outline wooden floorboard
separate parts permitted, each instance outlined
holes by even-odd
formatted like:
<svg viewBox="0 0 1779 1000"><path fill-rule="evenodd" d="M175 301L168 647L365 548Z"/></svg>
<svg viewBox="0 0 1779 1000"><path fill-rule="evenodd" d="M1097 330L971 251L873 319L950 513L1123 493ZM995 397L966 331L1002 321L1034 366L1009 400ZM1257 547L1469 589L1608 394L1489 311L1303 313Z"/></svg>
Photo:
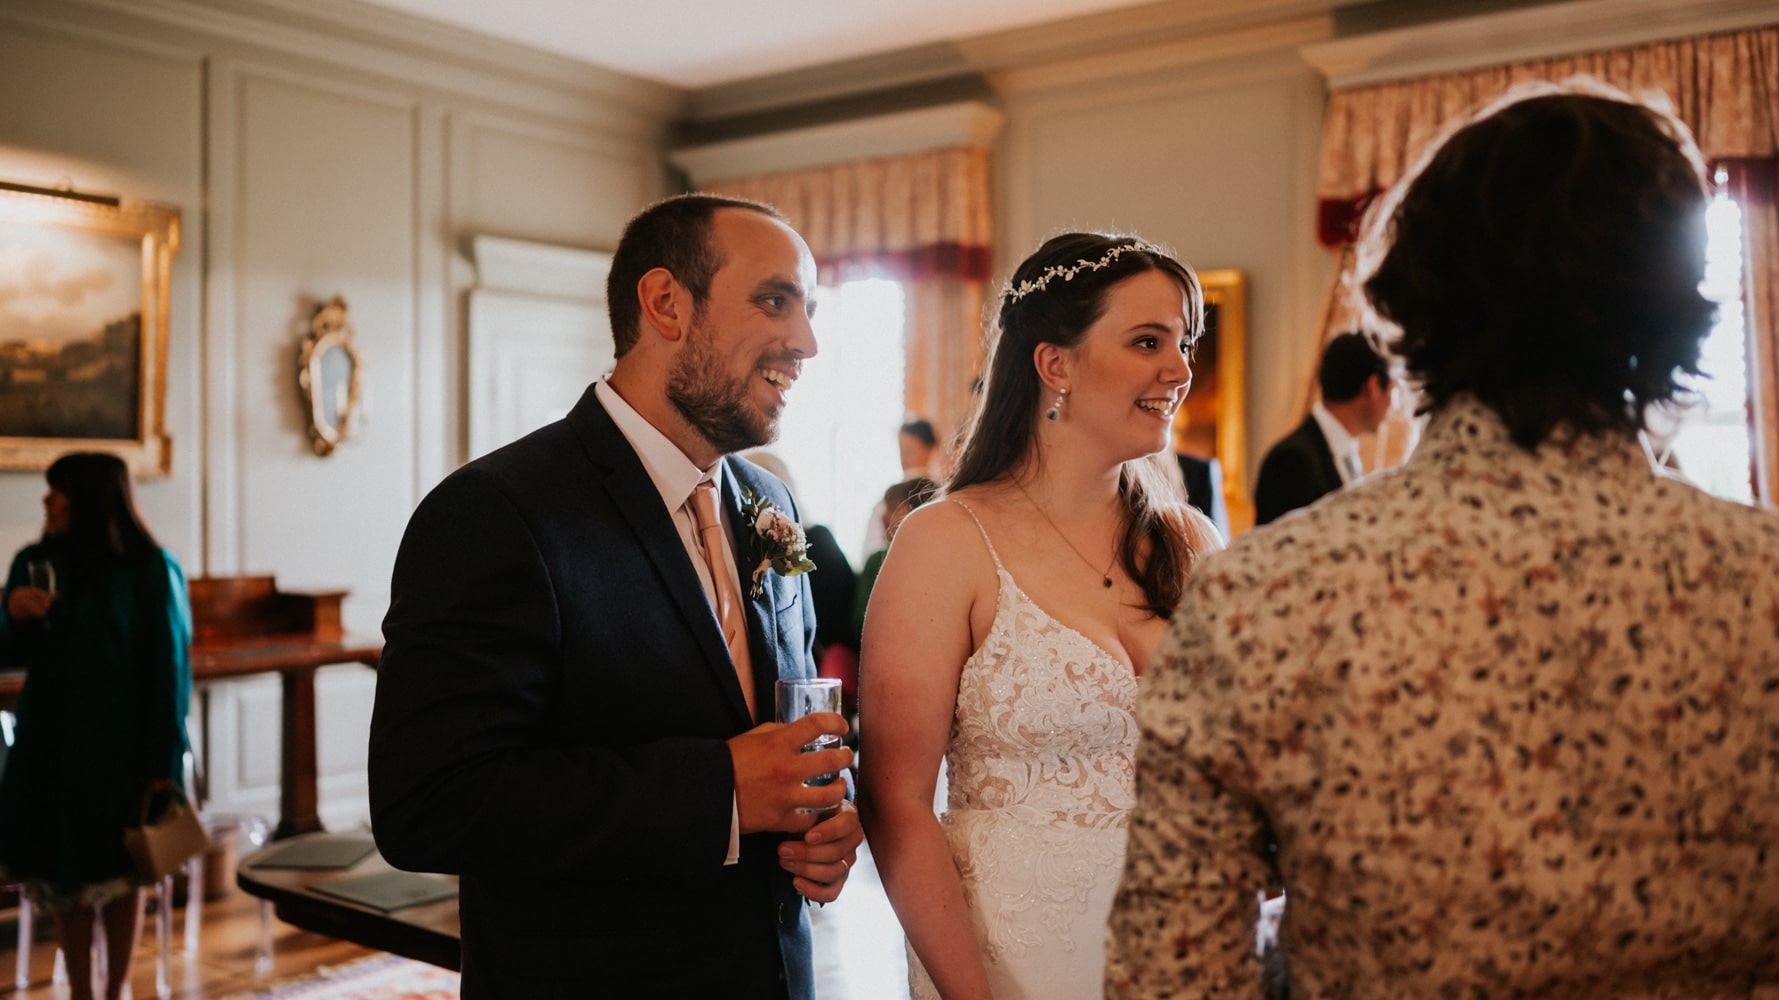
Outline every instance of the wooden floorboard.
<svg viewBox="0 0 1779 1000"><path fill-rule="evenodd" d="M189 956L183 949L184 906L174 909L171 975L171 1000L220 1000L313 972L317 967L339 965L378 953L362 947L294 928L273 917L273 964L270 974L262 978L255 975L256 946L259 936L259 901L232 886L221 898L203 904L200 943L197 953ZM0 932L7 947L0 949L0 996L17 1000L60 1000L68 996L67 987L51 983L55 949L53 935L47 927L41 928L30 955L29 987L20 992L13 983L17 951L16 919L0 921ZM144 921L143 934L132 966L131 993L136 1000L156 998L156 947L152 912Z"/></svg>

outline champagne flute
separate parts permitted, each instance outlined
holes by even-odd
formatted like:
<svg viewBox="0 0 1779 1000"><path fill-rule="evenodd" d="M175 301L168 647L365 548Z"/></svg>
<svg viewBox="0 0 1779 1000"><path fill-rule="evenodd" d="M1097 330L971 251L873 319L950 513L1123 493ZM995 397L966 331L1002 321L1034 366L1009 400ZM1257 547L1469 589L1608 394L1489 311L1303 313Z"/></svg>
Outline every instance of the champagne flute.
<svg viewBox="0 0 1779 1000"><path fill-rule="evenodd" d="M819 712L841 713L841 681L835 678L797 678L778 680L775 685L776 707L776 721L788 724L809 714ZM824 733L802 747L802 752L806 753L837 748L844 744L840 736ZM808 779L804 785L815 787L830 785L838 776L834 772ZM807 813L825 813L838 809L837 805L822 809L798 809Z"/></svg>
<svg viewBox="0 0 1779 1000"><path fill-rule="evenodd" d="M53 597L56 592L54 565L46 559L33 559L26 562L27 585L44 591Z"/></svg>
<svg viewBox="0 0 1779 1000"><path fill-rule="evenodd" d="M53 599L56 594L56 581L53 563L47 559L32 559L26 561L26 585L44 591ZM50 621L47 613L42 620L44 628L49 627Z"/></svg>

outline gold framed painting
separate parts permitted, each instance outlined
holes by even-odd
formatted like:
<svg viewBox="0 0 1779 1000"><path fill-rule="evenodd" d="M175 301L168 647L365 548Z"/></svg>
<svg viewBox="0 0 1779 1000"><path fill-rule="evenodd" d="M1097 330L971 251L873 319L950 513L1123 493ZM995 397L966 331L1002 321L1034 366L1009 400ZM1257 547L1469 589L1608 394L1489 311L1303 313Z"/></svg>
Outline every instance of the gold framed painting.
<svg viewBox="0 0 1779 1000"><path fill-rule="evenodd" d="M1245 367L1246 299L1245 274L1238 270L1213 270L1198 273L1205 299L1205 330L1194 351L1192 388L1174 417L1173 434L1176 451L1216 461L1221 469L1222 487L1232 535L1253 526L1253 506L1245 491Z"/></svg>
<svg viewBox="0 0 1779 1000"><path fill-rule="evenodd" d="M171 450L165 424L168 299L172 258L180 246L179 210L166 206L0 182L0 470L42 470L60 454L72 451L107 451L123 457L135 477L162 477L171 471Z"/></svg>

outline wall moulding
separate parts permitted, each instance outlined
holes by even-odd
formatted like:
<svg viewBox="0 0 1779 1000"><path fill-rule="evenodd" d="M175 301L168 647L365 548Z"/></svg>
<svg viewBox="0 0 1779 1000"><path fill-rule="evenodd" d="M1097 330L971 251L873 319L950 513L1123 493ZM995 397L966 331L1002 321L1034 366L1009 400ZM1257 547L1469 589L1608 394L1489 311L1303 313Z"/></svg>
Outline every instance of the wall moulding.
<svg viewBox="0 0 1779 1000"><path fill-rule="evenodd" d="M695 186L713 179L759 175L962 146L991 147L1006 118L1001 111L981 102L967 101L684 148L668 152L668 160L687 174Z"/></svg>
<svg viewBox="0 0 1779 1000"><path fill-rule="evenodd" d="M1779 18L1771 0L1577 0L1414 26L1306 45L1299 50L1303 58L1325 76L1330 86L1339 89L1512 63L1769 25Z"/></svg>

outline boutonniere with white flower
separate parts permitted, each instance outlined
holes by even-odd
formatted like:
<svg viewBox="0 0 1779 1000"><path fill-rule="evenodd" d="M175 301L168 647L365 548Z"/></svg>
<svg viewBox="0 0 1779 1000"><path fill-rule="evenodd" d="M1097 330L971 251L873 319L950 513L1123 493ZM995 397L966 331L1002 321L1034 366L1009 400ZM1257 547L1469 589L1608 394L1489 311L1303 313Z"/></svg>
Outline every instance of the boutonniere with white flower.
<svg viewBox="0 0 1779 1000"><path fill-rule="evenodd" d="M742 512L751 528L752 547L760 560L751 575L749 598L758 599L763 592L765 575L770 569L786 577L794 577L817 568L807 555L807 539L800 525L781 509L748 487L742 491Z"/></svg>

